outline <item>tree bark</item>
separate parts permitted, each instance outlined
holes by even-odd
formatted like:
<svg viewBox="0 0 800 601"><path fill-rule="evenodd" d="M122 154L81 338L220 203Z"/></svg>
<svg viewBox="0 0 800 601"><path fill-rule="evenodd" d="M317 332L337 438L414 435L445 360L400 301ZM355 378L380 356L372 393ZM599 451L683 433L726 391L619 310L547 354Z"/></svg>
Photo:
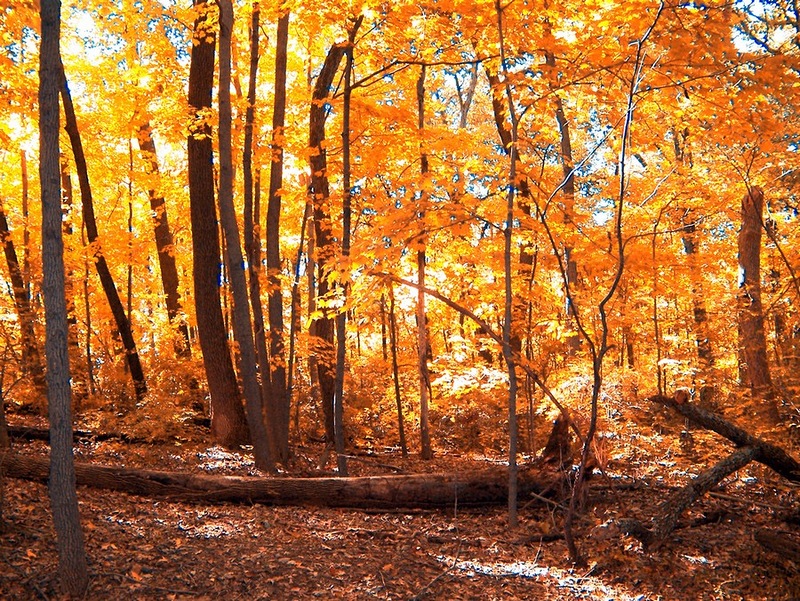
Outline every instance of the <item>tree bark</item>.
<svg viewBox="0 0 800 601"><path fill-rule="evenodd" d="M88 586L88 571L76 491L76 480L72 446L72 427L70 377L67 336L67 319L65 287L59 154L59 88L63 89L64 80L60 57L60 0L41 0L41 34L39 108L40 160L39 170L42 206L42 250L46 340L47 380L52 453L49 461L42 461L41 468L49 482L50 499L57 540L60 586L70 598L82 598Z"/></svg>
<svg viewBox="0 0 800 601"><path fill-rule="evenodd" d="M741 335L741 348L744 365L745 382L749 385L754 398L763 402L766 416L774 422L778 420L776 397L776 392L769 371L761 294L760 254L761 246L761 236L764 195L760 188L756 187L748 191L742 201L742 223L738 238L739 270L739 324Z"/></svg>
<svg viewBox="0 0 800 601"><path fill-rule="evenodd" d="M202 8L194 24L195 43L192 47L189 77L188 100L193 119L187 144L190 206L193 253L194 295L199 339L211 398L211 430L213 439L219 444L228 447L236 447L247 441L248 436L242 399L229 349L220 296L220 247L214 185L212 133L209 117L211 106L214 77L215 37L211 17L206 13L214 8L203 0L195 0L195 7Z"/></svg>
<svg viewBox="0 0 800 601"><path fill-rule="evenodd" d="M335 44L330 47L314 87L310 108L309 125L309 139L311 180L310 191L313 204L315 257L313 258L318 270L316 298L323 298L329 294L328 274L335 251L329 205L330 192L327 171L327 152L325 146L325 125L328 110L327 99L330 93L334 78L345 51L343 45ZM319 391L325 422L325 430L328 441L334 441L333 403L335 391L335 378L333 340L334 336L333 321L326 313L313 320L309 329L311 341L310 356L310 368L316 372Z"/></svg>
<svg viewBox="0 0 800 601"><path fill-rule="evenodd" d="M40 395L44 395L46 391L45 372L35 330L35 321L27 285L14 245L5 213L0 204L0 241L2 241L12 286L15 307L20 325L21 342L23 351L23 370L30 375L34 384Z"/></svg>
<svg viewBox="0 0 800 601"><path fill-rule="evenodd" d="M214 475L146 470L80 463L76 465L77 484L103 489L193 503L230 502L234 503L282 505L303 505L376 509L415 508L439 508L494 505L506 502L508 494L506 476L503 470L474 471L454 474L420 474L335 478L268 478ZM0 459L5 467L6 477L44 482L47 478L47 458L9 453ZM520 495L527 496L532 493L552 498L565 482L564 474L557 471L538 471L531 469L520 474Z"/></svg>
<svg viewBox="0 0 800 601"><path fill-rule="evenodd" d="M63 65L60 64L61 97L63 102L65 119L65 127L71 143L79 182L84 223L89 244L92 250L95 265L103 290L108 301L122 342L125 350L127 363L133 383L136 399L142 399L147 392L147 385L140 359L129 321L102 249L95 216L93 199L85 156L72 100Z"/></svg>
<svg viewBox="0 0 800 601"><path fill-rule="evenodd" d="M417 216L420 231L417 243L417 277L418 281L416 310L419 390L421 455L422 459L431 459L433 455L430 436L429 415L430 377L428 367L429 345L425 299L425 291L427 229L425 223L426 205L428 198L425 188L429 166L424 144L425 116L425 88L426 66L422 64L416 87L418 114L418 132L420 148L420 172L421 189L419 193Z"/></svg>
<svg viewBox="0 0 800 601"><path fill-rule="evenodd" d="M187 358L191 356L189 328L181 316L182 308L179 291L179 277L175 258L176 250L169 223L165 198L156 185L150 184L148 193L154 229L154 233L165 301L169 322L176 328L178 335L175 345L176 354L180 357ZM160 170L150 123L146 120L137 126L137 141L147 168L147 173L157 181L160 179Z"/></svg>
<svg viewBox="0 0 800 601"><path fill-rule="evenodd" d="M270 359L267 350L265 324L261 298L261 272L263 263L261 250L260 221L260 170L255 178L253 172L255 110L259 55L259 30L260 10L258 2L253 2L250 29L250 53L248 91L242 159L244 201L243 206L243 224L244 246L247 257L247 265L249 292L253 321L253 334L258 371L261 376L260 384L266 429L270 430L268 438L271 456L276 458L280 455L273 429L275 420L270 394Z"/></svg>
<svg viewBox="0 0 800 601"><path fill-rule="evenodd" d="M405 430L400 383L397 334L396 313L394 286L392 282L389 282L389 332L392 363L392 371L395 400L398 417L398 427L399 441L404 458L408 455L408 448L405 434Z"/></svg>
<svg viewBox="0 0 800 601"><path fill-rule="evenodd" d="M346 351L346 333L349 286L350 281L349 264L351 237L351 225L352 211L350 147L350 116L352 83L354 38L363 17L358 17L350 29L348 43L345 52L344 89L342 130L343 154L342 179L343 183L341 256L342 267L337 283L343 302L336 317L336 331L337 345L334 402L333 412L334 418L334 440L337 457L337 464L339 475L347 477L347 459L345 453L344 390Z"/></svg>
<svg viewBox="0 0 800 601"><path fill-rule="evenodd" d="M262 394L259 380L245 270L245 263L240 242L239 229L233 200L232 113L230 94L231 74L231 40L234 19L232 0L220 0L219 71L219 197L220 219L224 235L228 272L231 285L233 305L233 328L238 351L240 372L245 399L245 407L256 466L265 471L274 471L274 462L264 421Z"/></svg>
<svg viewBox="0 0 800 601"><path fill-rule="evenodd" d="M289 431L290 396L287 379L284 333L282 285L280 276L281 268L280 243L280 219L283 181L286 98L286 76L288 57L288 43L289 13L287 9L278 19L276 41L275 90L272 125L272 160L270 164L270 181L266 223L267 275L269 284L268 303L270 356L269 377L268 413L272 415L272 433L278 453L276 458L284 463L289 457L288 437Z"/></svg>

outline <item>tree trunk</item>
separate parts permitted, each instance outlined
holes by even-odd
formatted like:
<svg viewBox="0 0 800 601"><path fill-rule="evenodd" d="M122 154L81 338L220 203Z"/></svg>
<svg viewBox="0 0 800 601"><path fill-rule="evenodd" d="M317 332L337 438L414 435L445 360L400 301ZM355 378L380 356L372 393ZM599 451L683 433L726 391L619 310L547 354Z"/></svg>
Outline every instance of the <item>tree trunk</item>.
<svg viewBox="0 0 800 601"><path fill-rule="evenodd" d="M341 44L334 44L329 50L313 90L309 121L309 137L311 181L310 191L314 208L314 242L316 251L314 259L318 270L316 297L323 298L329 294L328 274L335 252L329 208L330 193L327 172L327 152L325 146L325 125L328 108L326 101L345 50ZM311 343L309 351L312 370L316 371L320 397L324 415L326 436L329 442L334 440L334 428L333 405L335 390L335 380L333 338L333 320L325 314L313 320L309 332Z"/></svg>
<svg viewBox="0 0 800 601"><path fill-rule="evenodd" d="M179 277L175 258L176 250L168 218L165 198L156 185L150 185L148 193L154 228L154 233L163 288L169 321L176 328L178 335L175 345L176 354L180 357L187 358L191 356L189 328L181 316L182 308L179 291ZM147 166L147 172L156 182L160 180L159 164L153 139L151 125L147 120L137 126L137 138L139 147Z"/></svg>
<svg viewBox="0 0 800 601"><path fill-rule="evenodd" d="M81 192L82 209L88 242L92 249L95 266L103 289L110 306L125 351L127 363L133 383L136 398L141 400L148 391L140 359L129 321L100 244L88 171L74 108L63 65L60 65L61 93L66 123L65 127L71 143Z"/></svg>
<svg viewBox="0 0 800 601"><path fill-rule="evenodd" d="M397 342L397 335L396 312L394 290L394 285L390 281L389 286L389 330L392 364L392 371L395 399L398 416L399 443L404 457L408 456L408 450L405 431L400 383Z"/></svg>
<svg viewBox="0 0 800 601"><path fill-rule="evenodd" d="M739 270L739 324L741 335L741 350L744 361L745 383L749 386L754 399L762 403L765 416L774 422L778 419L775 387L772 382L769 370L761 295L761 284L760 261L762 218L764 199L763 191L755 186L744 197L742 203L742 223L738 238Z"/></svg>
<svg viewBox="0 0 800 601"><path fill-rule="evenodd" d="M354 38L362 20L360 16L350 29L348 44L345 51L345 59L342 138L343 142L343 161L342 176L343 186L341 261L343 265L337 284L344 302L336 317L336 326L337 346L334 403L333 411L334 419L334 439L339 476L347 477L347 459L345 453L344 398L344 388L346 352L346 331L350 274L349 267L352 210L351 205L350 121Z"/></svg>
<svg viewBox="0 0 800 601"><path fill-rule="evenodd" d="M60 63L60 0L41 0L41 37L39 107L40 163L39 167L42 207L42 234L43 290L45 309L47 380L52 453L49 462L43 461L42 467L48 480L59 560L59 578L62 591L72 598L82 598L88 586L88 571L76 491L76 480L72 446L71 394L67 336L67 319L65 289L59 155L59 88L63 86L63 70Z"/></svg>
<svg viewBox="0 0 800 601"><path fill-rule="evenodd" d="M287 9L278 20L276 41L275 90L272 125L272 160L270 164L270 182L266 224L267 254L267 274L269 285L268 308L270 338L269 394L267 398L268 412L272 414L272 432L278 452L277 459L282 462L288 461L289 453L288 441L289 429L290 397L287 383L281 279L280 233L281 191L283 184L284 153L283 149L286 105L286 75L288 56L288 41L289 13Z"/></svg>
<svg viewBox="0 0 800 601"><path fill-rule="evenodd" d="M231 0L220 0L219 71L219 194L220 220L225 238L228 275L230 279L233 303L233 328L239 356L240 375L243 387L248 424L256 465L260 469L271 472L274 468L274 460L269 447L269 440L264 422L262 396L259 380L245 270L245 263L240 243L239 229L233 199L232 127L232 112L230 96L231 72L231 40L233 24L233 5Z"/></svg>
<svg viewBox="0 0 800 601"><path fill-rule="evenodd" d="M338 478L272 478L229 476L147 470L78 463L76 467L78 484L97 488L191 503L227 502L248 504L303 505L373 509L444 508L493 505L506 502L508 494L504 470L486 470L444 474L418 474ZM526 497L532 493L552 499L568 488L565 475L561 471L529 469L520 474L520 495ZM9 453L1 458L7 477L45 482L47 478L47 458Z"/></svg>
<svg viewBox="0 0 800 601"><path fill-rule="evenodd" d="M208 116L211 106L214 72L215 40L209 15L201 10L194 24L195 42L192 47L189 77L188 101L193 118L187 143L189 188L193 255L194 293L198 332L211 400L211 434L217 443L227 447L236 447L247 441L248 436L241 396L229 349L220 296L220 249L214 185L212 131ZM195 0L195 6L206 5L206 0Z"/></svg>
<svg viewBox="0 0 800 601"><path fill-rule="evenodd" d="M243 228L245 252L247 256L249 293L253 314L253 334L258 371L261 375L261 394L267 429L274 428L275 417L272 412L269 393L270 387L270 359L267 350L265 324L261 300L261 278L262 262L260 228L256 228L260 221L260 176L254 179L253 168L254 145L253 138L259 54L259 26L260 10L258 2L253 2L250 31L250 56L247 106L245 114L245 126L242 162L244 202ZM271 456L277 458L279 454L274 433L270 431L268 438Z"/></svg>
<svg viewBox="0 0 800 601"><path fill-rule="evenodd" d="M20 326L20 338L22 346L23 370L30 375L38 392L42 397L46 392L45 373L36 335L34 314L31 305L27 282L24 280L24 276L11 235L7 219L2 206L0 206L0 240L3 244L5 256L11 280L15 306Z"/></svg>
<svg viewBox="0 0 800 601"><path fill-rule="evenodd" d="M504 229L504 277L505 299L504 316L502 332L503 352L508 372L509 384L507 412L508 416L509 439L508 460L508 514L509 526L515 529L518 525L517 491L519 486L517 458L518 433L516 409L517 405L517 385L516 366L518 358L512 345L514 314L513 307L514 301L512 259L512 245L517 178L518 148L518 121L511 86L508 82L508 74L505 51L505 37L503 21L503 12L499 0L496 0L495 6L500 46L501 67L505 80L504 86L509 110L509 117L511 124L506 209Z"/></svg>
<svg viewBox="0 0 800 601"><path fill-rule="evenodd" d="M419 398L421 453L422 459L431 459L433 455L430 436L429 413L430 378L428 368L429 343L425 302L425 275L427 234L425 220L427 197L425 180L429 170L428 160L425 150L424 134L425 126L425 88L426 66L422 64L416 87L418 111L418 132L420 148L420 159L421 189L419 193L417 216L420 230L417 246L417 264L418 282L416 310L418 354Z"/></svg>

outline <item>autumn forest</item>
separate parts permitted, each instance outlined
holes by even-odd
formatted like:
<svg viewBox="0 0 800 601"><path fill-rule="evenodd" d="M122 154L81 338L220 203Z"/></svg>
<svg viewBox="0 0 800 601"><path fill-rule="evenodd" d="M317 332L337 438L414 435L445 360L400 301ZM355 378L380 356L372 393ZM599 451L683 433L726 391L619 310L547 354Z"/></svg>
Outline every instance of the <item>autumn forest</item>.
<svg viewBox="0 0 800 601"><path fill-rule="evenodd" d="M35 548L0 575L0 592L46 599L56 591L80 599L93 579L94 599L125 591L138 598L217 598L224 589L158 581L138 563L101 569L90 548L109 532L85 527L87 512L109 513L93 487L186 503L186 507L297 506L339 530L339 507L392 511L438 508L437 519L457 519L459 503L495 513L465 516L461 528L487 529L486 514L499 524L486 539L529 533L508 555L536 555L535 546L555 541L543 556L554 565L581 567L611 556L597 574L650 573L618 598L685 598L760 598L744 579L711 591L700 581L663 588L681 566L655 567L653 553L691 553L672 534L704 503L722 504L722 492L767 506L752 524L717 523L728 563L762 573L765 600L800 597L799 463L791 456L800 439L800 175L795 172L800 143L800 10L789 0L677 1L431 0L427 2L259 2L255 0L29 0L0 3L0 362L2 522L14 534L15 506L49 483L50 505L41 504L56 580L35 582ZM420 578L386 584L401 558L378 560L383 588L333 573L328 598L467 598L479 594L457 575L465 553L461 539L437 568L404 568ZM238 588L242 598L302 598L316 587L280 563L267 588ZM519 580L492 580L490 598L573 598L579 589L529 591ZM201 482L168 480L210 453L229 458ZM320 548L301 549L278 541L276 555L316 558ZM394 523L392 537L417 536L422 526ZM639 494L637 482L666 482L667 489Z"/></svg>

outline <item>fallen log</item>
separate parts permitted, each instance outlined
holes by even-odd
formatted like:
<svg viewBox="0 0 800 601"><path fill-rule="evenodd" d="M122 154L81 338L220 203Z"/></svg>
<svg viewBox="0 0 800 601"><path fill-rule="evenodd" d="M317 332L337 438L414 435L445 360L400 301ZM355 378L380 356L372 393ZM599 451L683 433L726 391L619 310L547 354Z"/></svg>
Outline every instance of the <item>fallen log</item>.
<svg viewBox="0 0 800 601"><path fill-rule="evenodd" d="M622 531L638 539L651 551L660 547L667 538L674 530L683 511L695 501L715 486L726 477L742 468L754 459L757 453L757 448L748 446L736 451L709 469L692 479L689 483L666 499L662 504L660 514L652 520L652 528L648 528L638 520L630 519L620 520L619 525Z"/></svg>
<svg viewBox="0 0 800 601"><path fill-rule="evenodd" d="M800 482L800 464L785 451L781 448L751 434L715 413L705 410L691 403L678 403L675 398L657 395L648 398L647 400L665 405L673 409L692 421L729 439L739 447L753 447L756 451L754 460L766 465L785 478L794 482Z"/></svg>
<svg viewBox="0 0 800 601"><path fill-rule="evenodd" d="M302 505L380 509L462 507L498 504L507 502L507 473L503 470L483 470L458 474L422 474L335 478L286 478L230 476L148 470L81 463L76 463L76 482L80 485L144 496L158 497L173 501L200 503L222 502L281 505ZM0 457L0 469L7 477L43 482L47 482L49 471L49 458L8 453ZM560 486L561 473L522 468L519 477L519 492L521 499L532 494L553 496L553 492L569 488Z"/></svg>

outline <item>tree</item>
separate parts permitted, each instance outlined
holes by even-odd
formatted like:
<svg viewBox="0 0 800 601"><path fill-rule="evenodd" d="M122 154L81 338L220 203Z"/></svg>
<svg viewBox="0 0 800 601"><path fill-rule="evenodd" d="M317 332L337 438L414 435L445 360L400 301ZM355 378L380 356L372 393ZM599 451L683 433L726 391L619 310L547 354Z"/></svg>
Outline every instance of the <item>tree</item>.
<svg viewBox="0 0 800 601"><path fill-rule="evenodd" d="M231 135L232 120L230 95L231 79L231 40L233 24L233 6L231 0L220 0L219 106L219 161L220 165L219 190L220 219L225 238L225 250L233 300L233 327L239 358L240 375L242 382L249 430L254 452L256 466L265 471L274 471L274 462L264 420L261 387L258 380L258 372L245 270L245 262L242 252L233 198L233 163Z"/></svg>
<svg viewBox="0 0 800 601"><path fill-rule="evenodd" d="M269 285L268 299L270 362L268 367L269 381L269 393L267 397L268 414L272 415L272 436L275 441L278 460L285 462L288 458L288 441L291 392L287 385L287 376L284 334L282 285L279 275L281 270L280 235L280 222L283 191L284 150L285 140L285 120L287 97L286 85L288 50L289 11L283 8L277 23L275 73L275 92L272 122L272 158L270 165L269 195L266 220L267 274Z"/></svg>
<svg viewBox="0 0 800 601"><path fill-rule="evenodd" d="M421 453L422 459L431 459L433 455L431 443L429 420L429 398L431 389L428 362L430 343L428 337L428 320L425 308L425 279L426 257L425 205L428 201L427 184L425 180L429 173L429 165L425 147L425 88L426 64L420 66L420 72L416 86L417 112L417 122L420 150L420 189L417 200L418 205L417 216L421 230L417 243L416 262L418 284L416 304L419 398Z"/></svg>
<svg viewBox="0 0 800 601"><path fill-rule="evenodd" d="M60 57L60 2L56 0L42 0L41 5L41 42L39 100L40 162L39 171L42 203L43 287L45 311L47 374L51 452L49 487L59 558L59 579L63 591L72 598L82 598L88 586L88 572L76 492L76 480L72 446L72 429L70 376L67 341L67 322L64 275L59 150L59 91L64 81Z"/></svg>
<svg viewBox="0 0 800 601"><path fill-rule="evenodd" d="M5 212L0 205L0 240L3 244L6 261L12 285L14 300L21 331L21 341L23 349L23 369L29 372L35 386L42 395L46 393L44 368L40 354L35 329L35 318L31 304L29 290L24 278L21 266L11 234Z"/></svg>
<svg viewBox="0 0 800 601"><path fill-rule="evenodd" d="M742 222L738 238L739 270L739 324L741 335L741 355L744 360L744 381L749 387L754 398L764 403L763 411L770 419L777 421L776 391L771 378L767 356L766 341L761 295L761 271L760 267L761 237L764 201L764 193L759 187L749 189L741 202Z"/></svg>
<svg viewBox="0 0 800 601"><path fill-rule="evenodd" d="M316 289L317 305L326 300L330 288L328 275L335 252L329 204L330 189L327 171L328 165L325 144L325 125L328 114L326 104L335 75L344 54L344 47L335 43L329 50L313 90L309 119L309 159L311 174L311 184L309 190L313 202L315 261L317 268ZM333 340L334 336L333 319L328 315L329 311L324 308L314 319L309 329L312 345L310 353L310 369L316 372L325 421L326 436L329 443L334 440L334 424L333 407L335 391L335 377Z"/></svg>
<svg viewBox="0 0 800 601"><path fill-rule="evenodd" d="M103 251L95 216L93 197L88 173L88 169L76 116L64 68L62 63L61 68L61 94L66 122L65 126L72 148L78 176L84 225L98 275L104 292L112 312L116 326L124 347L127 362L137 399L142 399L148 390L142 366L130 323Z"/></svg>
<svg viewBox="0 0 800 601"><path fill-rule="evenodd" d="M224 446L235 447L247 440L247 428L242 400L229 349L220 300L220 250L214 187L213 150L210 117L215 57L214 6L203 0L195 0L197 14L194 26L194 37L189 74L188 100L193 119L187 144L190 205L193 257L194 293L199 338L211 400L211 426L213 439Z"/></svg>
<svg viewBox="0 0 800 601"><path fill-rule="evenodd" d="M180 300L178 271L175 256L177 252L169 222L165 198L159 189L160 173L158 160L150 122L146 120L137 125L137 138L140 150L147 166L148 175L153 176L156 181L148 188L148 195L152 212L155 239L163 289L169 321L176 327L178 338L175 343L176 355L185 358L191 356L190 338L188 325L181 319L182 305Z"/></svg>

